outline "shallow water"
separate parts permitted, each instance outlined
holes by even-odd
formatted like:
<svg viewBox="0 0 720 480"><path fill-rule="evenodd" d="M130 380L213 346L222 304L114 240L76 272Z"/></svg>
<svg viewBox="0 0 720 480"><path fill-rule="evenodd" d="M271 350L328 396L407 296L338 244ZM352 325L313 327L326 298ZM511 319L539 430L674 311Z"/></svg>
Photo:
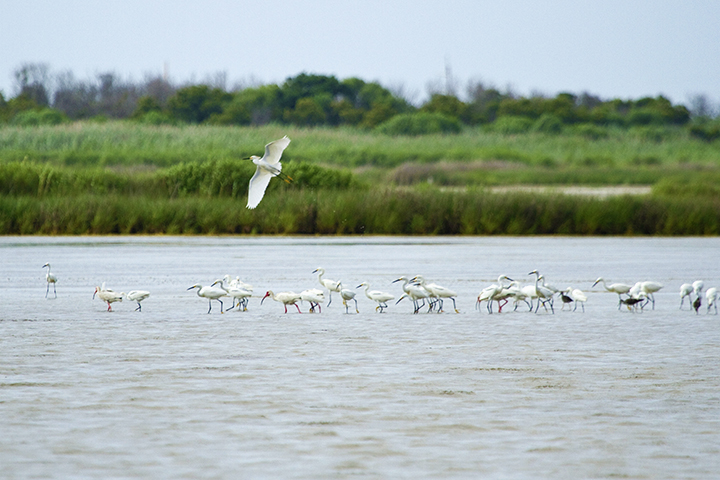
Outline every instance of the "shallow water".
<svg viewBox="0 0 720 480"><path fill-rule="evenodd" d="M720 285L718 238L523 238L501 237L418 238L398 237L223 238L201 237L2 237L0 241L0 460L4 478L514 478L716 478L720 467L720 316L679 309L679 284L703 278L707 287ZM267 289L296 291L320 286L311 271L320 266L351 289L363 281L400 297L397 276L418 274L458 292L458 315L446 304L446 314L414 314L407 300L376 314L373 303L358 292L359 314L346 315L338 297L319 314L299 314L261 297ZM536 268L554 285L579 287L589 295L584 312L527 313L524 306L491 315L474 307L476 294L503 273L527 283ZM228 272L256 287L247 312L220 313L217 302L207 315L208 302L186 289L195 283L207 285ZM656 294L656 307L637 313L617 309L617 296L589 287L600 274L612 282L659 281L666 287ZM113 312L91 294L102 281L117 292L143 288L153 292L139 313L132 302L114 303ZM45 262L59 278L56 298L45 299Z"/></svg>

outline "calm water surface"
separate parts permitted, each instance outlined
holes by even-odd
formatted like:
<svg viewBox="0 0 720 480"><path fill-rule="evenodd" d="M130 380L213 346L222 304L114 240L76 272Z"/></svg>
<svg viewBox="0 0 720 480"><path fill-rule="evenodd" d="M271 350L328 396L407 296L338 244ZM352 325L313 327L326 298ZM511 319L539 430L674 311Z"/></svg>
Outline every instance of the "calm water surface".
<svg viewBox="0 0 720 480"><path fill-rule="evenodd" d="M385 238L1 237L0 248L0 469L2 478L524 478L711 479L720 473L720 316L679 309L679 284L703 278L707 287L720 285L720 238ZM400 297L397 276L418 274L457 291L460 313L412 315L410 303L392 304L385 314L376 313L372 302L358 293L360 314L346 315L338 297L319 314L283 313L283 305L259 298L267 289L296 291L319 286L313 269L324 266L327 277L354 287L363 281ZM503 273L527 283L536 268L554 285L579 287L589 294L585 312L527 313L525 307L493 315L474 309L476 294ZM248 312L207 313L208 303L186 288L197 282L206 285L228 273L255 285ZM663 283L655 308L639 313L616 310L616 295L589 288L598 275L615 282L654 280ZM153 292L139 313L132 302L115 303L113 312L91 294L102 281L117 292L143 288ZM59 278L56 298L45 299L45 262Z"/></svg>

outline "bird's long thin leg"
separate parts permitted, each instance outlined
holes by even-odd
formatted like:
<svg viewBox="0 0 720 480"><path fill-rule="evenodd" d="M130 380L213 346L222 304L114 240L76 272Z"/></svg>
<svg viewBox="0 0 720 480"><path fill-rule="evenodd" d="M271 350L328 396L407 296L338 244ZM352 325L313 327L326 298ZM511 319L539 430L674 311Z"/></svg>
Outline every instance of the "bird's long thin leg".
<svg viewBox="0 0 720 480"><path fill-rule="evenodd" d="M459 311L456 306L456 303L454 297L450 297L453 303L453 307L456 313L459 313Z"/></svg>
<svg viewBox="0 0 720 480"><path fill-rule="evenodd" d="M46 290L46 294L45 298L47 298L49 291L49 287L50 283L48 281Z"/></svg>
<svg viewBox="0 0 720 480"><path fill-rule="evenodd" d="M355 299L353 299L355 303L356 309L356 313L359 313L359 310L357 306L357 300ZM716 315L717 313L717 306L716 308Z"/></svg>
<svg viewBox="0 0 720 480"><path fill-rule="evenodd" d="M211 310L211 299L208 300L209 304L209 308L207 313L210 314Z"/></svg>
<svg viewBox="0 0 720 480"><path fill-rule="evenodd" d="M138 303L138 307L134 310L137 311L141 311L141 306L140 302L136 302Z"/></svg>
<svg viewBox="0 0 720 480"><path fill-rule="evenodd" d="M296 307L299 313L302 313L298 305L296 304L294 304Z"/></svg>
<svg viewBox="0 0 720 480"><path fill-rule="evenodd" d="M327 306L329 307L331 303L332 299L331 290L328 290L329 294L328 297L329 295L329 300Z"/></svg>

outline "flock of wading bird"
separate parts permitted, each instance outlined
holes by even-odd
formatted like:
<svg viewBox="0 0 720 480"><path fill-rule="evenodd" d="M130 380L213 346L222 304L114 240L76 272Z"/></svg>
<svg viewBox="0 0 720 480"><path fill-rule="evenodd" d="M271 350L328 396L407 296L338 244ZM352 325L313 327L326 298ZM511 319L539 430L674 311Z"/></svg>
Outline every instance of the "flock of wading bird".
<svg viewBox="0 0 720 480"><path fill-rule="evenodd" d="M498 314L512 301L514 312L523 303L528 307L528 311L537 313L541 305L547 311L554 313L554 301L558 297L562 304L561 310L573 303L575 312L580 305L583 313L587 295L579 289L571 287L560 289L546 282L544 277L535 269L527 275L535 275L535 281L525 286L505 275L498 276L498 282L483 289L476 298L476 310L485 302L488 313L493 314L493 303L497 303ZM276 293L269 289L261 299L261 306L267 297L283 304L286 314L288 305L294 305L301 314L300 304L307 301L310 306L309 313L320 313L327 294L328 306L332 303L332 292L339 294L345 309L349 314L350 301L354 302L355 313L359 313L356 290L364 287L365 296L377 304L376 311L382 313L395 298L394 294L377 290L370 290L369 282L362 282L354 289L345 288L342 282L324 278L325 269L318 268L313 271L323 289L313 288L296 293L291 291ZM402 293L395 304L407 298L412 302L413 313L418 313L427 306L426 312L442 313L445 300L452 300L454 312L459 313L456 303L457 294L448 288L426 281L421 274L411 278L402 275L391 283L402 282ZM208 314L212 312L212 300L219 302L221 314L226 311L222 299L230 298L233 304L227 310L238 309L246 312L249 300L253 295L253 286L228 275L206 287L197 283L186 290L197 290L197 295L208 300ZM601 276L593 283L592 288L601 283L605 290L618 295L618 311L624 305L632 312L642 312L649 303L655 308L654 293L663 288L661 283L650 281L643 281L633 284L613 283L609 285ZM112 311L112 303L122 302L123 298L137 303L136 311L141 311L141 302L150 296L150 291L134 290L124 293L107 289L104 283L92 293L108 305L107 311ZM704 281L698 280L691 284L686 282L680 286L680 310L686 298L697 315L703 303ZM704 295L708 313L713 309L716 315L718 290L714 287L706 290ZM50 271L50 264L46 262L46 299L52 284L55 297L58 277Z"/></svg>

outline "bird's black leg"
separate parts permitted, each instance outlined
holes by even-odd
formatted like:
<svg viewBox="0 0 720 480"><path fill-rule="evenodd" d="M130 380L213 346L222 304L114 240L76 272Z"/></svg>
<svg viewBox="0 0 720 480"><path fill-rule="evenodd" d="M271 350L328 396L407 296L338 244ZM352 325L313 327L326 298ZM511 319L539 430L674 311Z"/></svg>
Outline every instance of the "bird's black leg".
<svg viewBox="0 0 720 480"><path fill-rule="evenodd" d="M211 299L208 300L209 304L209 308L207 313L210 314L211 310Z"/></svg>

